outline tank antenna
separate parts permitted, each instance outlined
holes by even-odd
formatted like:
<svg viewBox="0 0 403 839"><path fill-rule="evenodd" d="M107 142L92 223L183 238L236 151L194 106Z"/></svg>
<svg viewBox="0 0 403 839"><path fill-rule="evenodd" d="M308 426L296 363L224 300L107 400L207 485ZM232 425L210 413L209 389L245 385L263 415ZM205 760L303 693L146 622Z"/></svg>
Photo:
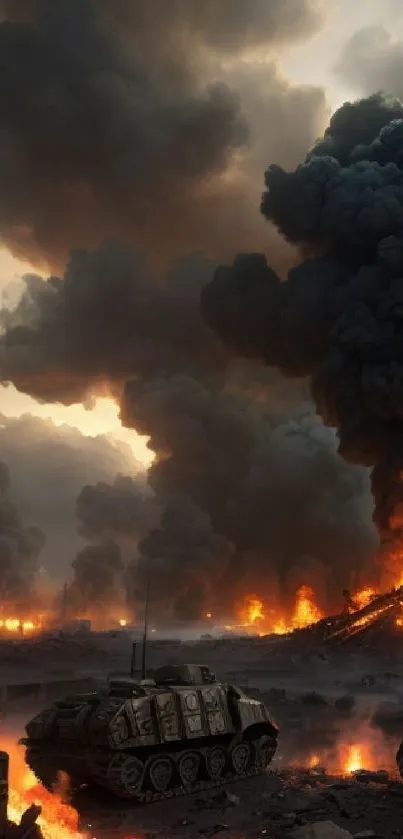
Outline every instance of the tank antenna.
<svg viewBox="0 0 403 839"><path fill-rule="evenodd" d="M142 667L141 676L143 680L146 679L146 652L147 648L148 628L148 611L149 605L150 583L150 570L148 573L146 587L145 601L144 622L143 642L142 651Z"/></svg>
<svg viewBox="0 0 403 839"><path fill-rule="evenodd" d="M131 664L130 674L132 678L135 676L136 664L136 641L133 641L132 645L132 649Z"/></svg>

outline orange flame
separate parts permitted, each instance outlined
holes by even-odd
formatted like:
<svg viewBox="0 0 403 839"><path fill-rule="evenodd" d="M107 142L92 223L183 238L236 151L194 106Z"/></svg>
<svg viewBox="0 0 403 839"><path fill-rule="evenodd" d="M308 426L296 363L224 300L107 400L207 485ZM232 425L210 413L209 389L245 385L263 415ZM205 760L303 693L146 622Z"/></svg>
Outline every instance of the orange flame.
<svg viewBox="0 0 403 839"><path fill-rule="evenodd" d="M250 595L245 597L242 605L239 611L239 615L243 626L247 627L259 623L265 619L263 603L256 595Z"/></svg>
<svg viewBox="0 0 403 839"><path fill-rule="evenodd" d="M370 603L372 599L377 593L375 589L370 587L367 587L360 590L353 595L353 600L356 605L357 610L366 607Z"/></svg>
<svg viewBox="0 0 403 839"><path fill-rule="evenodd" d="M0 619L0 633L3 632L16 634L19 633L25 634L26 633L32 633L40 629L40 624L30 620L13 617L8 617Z"/></svg>
<svg viewBox="0 0 403 839"><path fill-rule="evenodd" d="M363 759L362 750L359 746L353 745L348 748L348 749L343 768L346 774L351 774L363 768Z"/></svg>
<svg viewBox="0 0 403 839"><path fill-rule="evenodd" d="M303 585L297 592L297 601L294 615L292 623L294 629L297 628L304 628L316 622L322 618L323 614L314 601L314 591L309 586Z"/></svg>
<svg viewBox="0 0 403 839"><path fill-rule="evenodd" d="M64 801L62 793L57 791L50 793L39 784L33 773L29 770L24 761L24 750L13 742L4 742L6 738L2 737L2 748L6 749L10 756L10 786L8 811L10 820L18 824L23 814L27 808L33 804L41 806L42 812L37 821L45 839L86 839L85 835L78 830L79 817L76 810Z"/></svg>

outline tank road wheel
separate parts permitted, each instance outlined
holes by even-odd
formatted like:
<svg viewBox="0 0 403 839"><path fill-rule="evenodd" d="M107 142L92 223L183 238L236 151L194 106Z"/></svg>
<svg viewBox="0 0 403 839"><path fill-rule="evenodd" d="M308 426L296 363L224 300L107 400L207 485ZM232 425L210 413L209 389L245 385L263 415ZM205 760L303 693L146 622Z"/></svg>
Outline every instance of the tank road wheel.
<svg viewBox="0 0 403 839"><path fill-rule="evenodd" d="M174 765L170 757L159 755L151 759L148 768L148 774L152 787L155 792L162 793L168 790L172 783L174 772Z"/></svg>
<svg viewBox="0 0 403 839"><path fill-rule="evenodd" d="M184 787L192 787L197 781L199 776L201 760L200 754L195 751L186 751L178 758L178 770L181 782Z"/></svg>
<svg viewBox="0 0 403 839"><path fill-rule="evenodd" d="M206 758L206 766L209 777L213 780L218 780L223 776L227 761L227 754L226 750L219 746L211 748L207 753Z"/></svg>
<svg viewBox="0 0 403 839"><path fill-rule="evenodd" d="M241 775L246 772L250 764L252 752L250 743L245 741L237 744L232 749L230 754L233 771L234 771L236 775Z"/></svg>
<svg viewBox="0 0 403 839"><path fill-rule="evenodd" d="M123 753L118 753L112 759L109 764L107 771L107 780L109 788L120 797L128 799L135 799L140 796L141 789L144 771L144 764L134 756Z"/></svg>
<svg viewBox="0 0 403 839"><path fill-rule="evenodd" d="M255 741L256 761L257 768L264 771L270 764L273 758L277 748L277 742L274 738L267 735L264 735Z"/></svg>

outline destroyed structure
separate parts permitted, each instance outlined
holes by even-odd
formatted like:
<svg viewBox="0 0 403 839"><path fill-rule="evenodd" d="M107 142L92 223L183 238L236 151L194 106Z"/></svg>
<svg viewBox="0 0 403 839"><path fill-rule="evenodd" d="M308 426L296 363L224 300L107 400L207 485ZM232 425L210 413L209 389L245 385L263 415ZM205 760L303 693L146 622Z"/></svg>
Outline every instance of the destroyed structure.
<svg viewBox="0 0 403 839"><path fill-rule="evenodd" d="M334 648L359 643L362 648L370 648L377 644L384 644L386 637L390 643L402 644L403 640L403 585L384 594L374 595L369 602L361 608L355 608L354 603L348 594L344 592L346 602L348 606L338 615L325 617L316 623L304 629L296 630L292 635L304 642L323 643Z"/></svg>

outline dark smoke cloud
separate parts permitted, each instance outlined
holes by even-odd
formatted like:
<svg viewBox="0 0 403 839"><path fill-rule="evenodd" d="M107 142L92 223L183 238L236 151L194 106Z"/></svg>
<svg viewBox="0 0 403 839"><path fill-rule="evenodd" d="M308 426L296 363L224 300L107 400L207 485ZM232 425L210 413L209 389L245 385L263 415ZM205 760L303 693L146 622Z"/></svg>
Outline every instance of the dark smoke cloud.
<svg viewBox="0 0 403 839"><path fill-rule="evenodd" d="M37 569L36 561L45 543L45 537L41 529L35 525L25 527L17 506L12 499L10 472L7 464L0 462L0 598L3 607L7 603L7 611L11 605L25 607L32 604L35 576Z"/></svg>
<svg viewBox="0 0 403 839"><path fill-rule="evenodd" d="M259 153L253 139L264 130L267 154L281 154L286 126L296 104L303 116L302 142L313 140L324 121L325 99L323 90L289 86L269 65L266 73L256 64L255 90L263 78L270 98L282 103L279 122L273 120L268 105L251 109L242 89L237 92L233 66L250 50L273 47L312 36L323 21L323 8L314 0L236 0L210 0L206 2L120 0L112 4L105 0L17 0L3 3L3 22L0 26L0 233L14 252L55 265L63 262L72 246L95 247L106 236L118 235L145 247L161 261L183 252L183 242L190 249L202 248L217 257L231 251L225 240L235 229L246 247L263 241L263 228L249 218L255 190L250 190L245 175ZM298 155L304 146L292 142Z"/></svg>
<svg viewBox="0 0 403 839"><path fill-rule="evenodd" d="M214 588L223 609L247 585L260 590L264 579L276 577L279 588L286 589L290 571L304 554L320 562L324 577L337 559L346 586L369 554L374 536L368 525L368 482L359 472L351 472L336 458L333 435L323 436L320 423L296 407L306 398L304 383L286 382L279 376L253 361L236 364L202 320L199 305L200 291L213 275L214 265L199 256L189 257L171 270L162 287L138 256L123 246L110 243L94 254L75 252L63 279L27 278L27 291L14 311L2 312L5 331L0 362L3 380L12 380L20 389L41 399L71 401L88 398L88 393L105 381L121 400L122 423L150 437L149 446L158 455L148 474L148 489L140 479L119 478L114 484L108 476L98 486L86 487L80 495L77 509L81 532L92 544L102 545L105 539L114 539L123 551L123 562L130 562L128 586L134 603L143 593L147 567L156 567L155 579L166 580L156 593L162 610L162 594L170 614L184 614L182 602L193 603L193 616L211 609ZM302 460L298 480L285 465L290 453L285 441L273 463L271 490L258 465L273 456L272 438L279 426L286 428L291 416L295 417L289 431ZM292 540L288 523L279 515L277 527L269 510L287 504L294 523ZM330 496L324 494L322 475L326 462L332 475ZM257 527L255 508L272 521L272 528ZM183 526L187 519L192 522L198 539L191 543ZM171 566L161 578L163 539ZM303 468L310 470L312 493L307 496ZM357 547L354 562L346 546L348 540ZM356 536L351 534L351 510L355 508ZM288 481L282 482L282 455ZM307 519L316 525L316 532L304 524ZM276 484L283 489L277 498ZM308 516L309 498L313 508Z"/></svg>
<svg viewBox="0 0 403 839"><path fill-rule="evenodd" d="M67 606L72 615L84 616L89 614L102 615L106 621L111 607L123 602L122 579L124 566L122 560L120 547L111 539L99 544L86 545L78 554L72 563L74 578L67 592Z"/></svg>
<svg viewBox="0 0 403 839"><path fill-rule="evenodd" d="M225 352L203 324L197 302L201 288L213 274L214 264L201 257L189 258L170 271L162 289L142 257L119 243L108 243L95 253L77 251L72 254L64 279L51 278L46 282L34 275L25 278L26 289L15 311L0 313L0 322L6 330L0 346L0 376L2 381L11 381L21 390L43 401L60 401L69 404L84 400L90 390L106 380L117 388L130 377L145 379L179 372L204 375L225 364Z"/></svg>
<svg viewBox="0 0 403 839"><path fill-rule="evenodd" d="M118 534L121 539L126 539L132 543L147 535L153 525L159 522L159 513L154 496L147 483L145 476L141 475L134 479L130 476L118 475L113 484L105 482L84 486L77 499L76 512L79 522L79 531L86 539L97 540L101 533L104 539L111 539Z"/></svg>
<svg viewBox="0 0 403 839"><path fill-rule="evenodd" d="M270 48L310 36L320 26L319 4L305 0L243 2L89 3L44 1L7 6L8 23L0 28L4 59L4 134L3 211L0 201L0 228L8 243L26 255L58 262L73 244L89 248L115 233L143 248L156 262L195 247L215 258L232 253L234 239L240 247L266 246L267 229L253 209L260 191L261 170L270 156L290 167L321 132L327 107L322 88L290 85L267 55ZM272 434L294 414L301 454L312 446L305 429L312 422L312 437L322 434L314 417L302 420L296 406L304 397L304 384L287 383L252 360L238 365L201 319L198 295L216 268L201 255L184 260L158 280L138 253L110 242L94 251L74 251L64 276L44 281L35 275L25 279L26 290L17 309L2 313L0 377L42 401L84 402L105 383L120 402L123 422L147 434L158 456L149 474L150 499L138 479L87 478L77 506L81 533L91 542L88 569L97 550L106 557L105 539L119 547L125 565L131 548L133 556L125 573L134 600L150 567L156 569L158 607L189 618L209 609L214 592L229 604L247 578L254 589L270 574L283 586L303 555L313 555L326 574L339 550L328 551L325 534L344 551L345 542L335 540L332 513L322 504L323 529L317 537L309 533L296 509L306 498L302 480L281 483L279 461L274 462L271 492L257 467L262 458L270 462ZM350 526L350 497L357 500L357 542L363 541L353 564L342 563L345 582L359 569L372 537L367 525L368 489L364 472L342 472L328 503ZM270 511L263 497L276 498L275 475L295 519L295 540L288 539L283 520L276 533L247 524L255 506ZM331 434L315 448L314 462L337 461ZM269 237L280 270L295 257L272 232ZM30 75L21 73L29 54ZM252 50L264 60L251 62Z"/></svg>
<svg viewBox="0 0 403 839"><path fill-rule="evenodd" d="M36 523L46 535L46 542L41 551L39 561L54 583L61 582L70 577L71 562L84 545L83 538L77 534L76 501L85 484L113 481L117 473L130 473L134 475L141 472L141 467L136 461L130 448L105 436L85 437L78 431L68 426L56 426L52 422L26 415L19 418L9 418L0 414L0 450L2 459L8 464L12 478L12 496L24 521ZM3 487L3 474L0 470L0 487ZM139 485L142 480L140 473L138 477Z"/></svg>
<svg viewBox="0 0 403 839"><path fill-rule="evenodd" d="M382 536L392 540L387 549L397 551L401 540L402 468L402 408L403 378L401 328L403 253L403 107L378 95L365 101L346 105L335 115L325 136L297 169L289 173L274 165L266 173L267 192L263 196L262 211L292 242L305 245L318 253L290 272L288 281L282 284L260 256L239 256L232 268L219 268L212 283L202 293L203 316L237 352L254 354L291 375L311 373L312 392L317 408L326 423L337 427L341 453L349 461L373 466L373 487L376 505L375 518Z"/></svg>

